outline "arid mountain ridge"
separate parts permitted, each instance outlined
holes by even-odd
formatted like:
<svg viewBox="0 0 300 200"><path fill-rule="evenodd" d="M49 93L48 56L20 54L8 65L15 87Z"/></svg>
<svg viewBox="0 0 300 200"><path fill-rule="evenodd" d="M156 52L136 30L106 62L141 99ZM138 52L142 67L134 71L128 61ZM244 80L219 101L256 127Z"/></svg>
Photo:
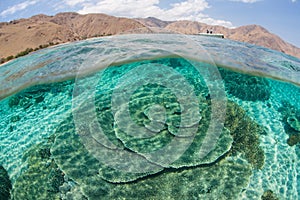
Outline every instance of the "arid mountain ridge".
<svg viewBox="0 0 300 200"><path fill-rule="evenodd" d="M72 12L67 13L60 13L54 16L38 15L25 19L14 20L9 22L4 22L0 23L0 58L5 58L9 56L14 56L27 49L37 49L45 46L80 40L88 38L102 36L118 34L137 29L142 29L147 30L147 27L152 27L163 28L168 30L185 34L196 34L200 32L206 32L206 30L211 30L215 33L220 33L224 34L225 38L255 44L279 51L300 58L300 48L286 42L276 35L271 33L263 27L256 25L249 25L231 29L220 26L213 26L198 22L192 21L163 21L152 17L140 19L142 18L134 19L122 18L111 16L104 14L92 14L82 15Z"/></svg>
<svg viewBox="0 0 300 200"><path fill-rule="evenodd" d="M155 18L150 17L143 19L138 19L136 20L147 26L154 27L158 27L163 28L177 32L185 34L191 34L204 33L208 30L212 30L214 34L215 33L220 33L224 34L225 38L238 41L245 42L265 47L285 53L296 57L300 58L300 48L286 42L278 36L269 32L269 31L261 26L257 25L248 25L235 28L232 29L221 26L217 26L207 25L207 24L194 21L188 21L186 20L182 21L168 22L160 20Z"/></svg>

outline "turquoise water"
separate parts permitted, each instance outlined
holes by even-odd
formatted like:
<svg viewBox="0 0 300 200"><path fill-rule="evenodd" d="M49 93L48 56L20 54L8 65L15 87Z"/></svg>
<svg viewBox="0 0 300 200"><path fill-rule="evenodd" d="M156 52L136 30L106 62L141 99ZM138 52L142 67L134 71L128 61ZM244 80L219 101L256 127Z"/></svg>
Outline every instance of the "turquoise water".
<svg viewBox="0 0 300 200"><path fill-rule="evenodd" d="M52 47L9 62L0 67L0 156L0 163L7 171L13 186L11 193L12 199L258 199L262 198L298 199L300 192L299 177L300 117L300 60L278 52L248 44L213 38L164 34L125 35L94 39Z"/></svg>

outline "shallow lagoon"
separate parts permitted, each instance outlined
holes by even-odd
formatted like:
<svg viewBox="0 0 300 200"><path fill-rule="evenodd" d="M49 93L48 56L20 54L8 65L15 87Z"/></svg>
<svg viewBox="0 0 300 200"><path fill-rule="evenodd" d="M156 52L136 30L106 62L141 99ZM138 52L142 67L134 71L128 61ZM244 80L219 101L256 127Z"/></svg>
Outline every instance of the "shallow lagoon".
<svg viewBox="0 0 300 200"><path fill-rule="evenodd" d="M23 57L1 66L0 107L0 153L1 157L0 164L7 170L13 186L12 195L15 199L74 199L79 198L100 199L179 199L254 199L270 196L281 199L298 199L300 188L298 184L300 127L300 60L284 54L253 45L212 38L163 34L150 34L146 35L126 35L95 39L58 46Z"/></svg>

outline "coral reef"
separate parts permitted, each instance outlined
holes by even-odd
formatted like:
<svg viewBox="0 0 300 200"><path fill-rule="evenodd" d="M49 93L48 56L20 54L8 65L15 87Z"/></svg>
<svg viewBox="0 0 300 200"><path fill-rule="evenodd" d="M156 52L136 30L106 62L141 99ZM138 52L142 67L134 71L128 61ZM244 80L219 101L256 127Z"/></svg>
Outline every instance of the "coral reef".
<svg viewBox="0 0 300 200"><path fill-rule="evenodd" d="M52 158L51 159L50 147L53 141L52 137L47 143L43 144L39 144L29 150L24 154L24 158L28 164L28 169L21 174L17 179L14 186L12 193L15 200L34 199L60 199L60 192L59 188L64 182L64 174L58 167Z"/></svg>
<svg viewBox="0 0 300 200"><path fill-rule="evenodd" d="M4 167L0 165L0 199L3 200L9 200L10 198L10 192L12 188L12 184L9 177L7 172L4 168Z"/></svg>
<svg viewBox="0 0 300 200"><path fill-rule="evenodd" d="M133 181L139 178L149 175L151 173L128 173L124 171L120 171L106 166L94 157L86 148L82 143L80 136L76 134L75 127L72 117L70 117L64 121L56 131L57 136L51 150L52 155L56 162L63 171L76 182L82 184L88 184L92 180L97 182L102 185L103 180L108 180L112 182L128 182ZM112 155L107 156L103 154L102 156L106 158L112 159ZM106 148L107 152L103 151L105 153L114 153L114 151L110 151ZM163 169L160 168L152 173L155 173ZM146 162L150 165L150 162L143 160ZM105 187L102 191L106 191ZM65 162L66 159L70 162ZM93 177L96 175L97 178ZM92 143L92 138L90 140Z"/></svg>
<svg viewBox="0 0 300 200"><path fill-rule="evenodd" d="M192 199L238 199L240 192L247 186L251 172L251 167L248 162L240 158L228 157L216 164L203 167L190 168L179 170L166 170L160 174L128 184L124 184L114 185L107 197L107 199L119 199L123 198L132 199L181 199L185 200Z"/></svg>
<svg viewBox="0 0 300 200"><path fill-rule="evenodd" d="M26 109L37 103L41 103L44 99L44 95L46 91L47 90L43 90L41 86L36 86L26 90L21 93L16 94L10 97L8 103L10 108L17 106L24 107L22 108Z"/></svg>
<svg viewBox="0 0 300 200"><path fill-rule="evenodd" d="M201 110L201 120L198 126L195 120L197 117L197 112L192 112L191 119L187 118L186 122L182 120L182 111L174 95L163 88L151 85L135 91L133 95L133 99L130 103L132 108L131 113L132 119L141 125L146 125L149 121L153 122L147 113L143 113L143 111L148 111L147 108L152 108L158 105L164 109L158 113L165 113L165 116L159 116L154 112L155 116L159 118L155 121L161 125L159 131L153 137L145 138L135 138L127 133L133 132L126 128L121 129L117 126L115 126L116 135L123 143L125 147L141 155L151 162L164 166L165 167L164 158L155 156L159 150L165 147L173 141L177 140L176 150L171 151L173 155L181 149L182 155L175 159L176 161L166 166L176 168L192 166L211 163L217 160L221 156L225 154L231 148L232 138L228 130L224 129L213 151L203 158L200 158L200 153L203 142L205 138L208 127L211 121L210 117L211 113L209 102L199 96L199 105L197 110ZM180 128L185 135L178 133ZM189 135L188 134L192 130L196 133ZM162 150L160 154L166 154L166 151ZM182 122L184 124L190 124L181 127ZM125 124L128 119L123 118ZM183 137L173 137L179 135ZM126 112L121 110L120 112Z"/></svg>
<svg viewBox="0 0 300 200"><path fill-rule="evenodd" d="M236 154L237 152L244 153L245 157L248 161L248 162L252 164L254 168L259 169L263 168L265 158L263 149L259 145L260 141L259 140L259 135L265 134L263 128L256 123L252 120L246 115L244 110L236 104L228 100L227 106L227 110L226 114L225 125L230 131L230 133L233 137L233 143L231 153Z"/></svg>
<svg viewBox="0 0 300 200"><path fill-rule="evenodd" d="M285 131L289 136L287 143L289 146L293 146L300 143L300 110L295 107L289 103L287 102L282 102L282 107L280 107L278 111L281 113L282 117L282 121L284 128Z"/></svg>
<svg viewBox="0 0 300 200"><path fill-rule="evenodd" d="M10 108L16 107L20 107L26 110L27 109L34 105L41 103L45 100L45 95L48 93L53 93L51 94L59 93L61 90L63 88L71 83L72 83L72 79L71 81L67 81L60 83L56 83L39 85L33 86L26 89L21 92L20 92L9 97L8 104Z"/></svg>
<svg viewBox="0 0 300 200"><path fill-rule="evenodd" d="M213 149L204 157L199 156L202 144L211 121L211 99L207 97L207 87L198 87L197 96L200 119L200 124L195 120L184 121L181 113L190 111L181 106L171 91L157 84L148 84L135 90L131 93L128 105L128 116L122 114L127 111L126 105L118 98L118 109L111 107L113 91L106 88L113 88L111 84L116 84L118 78L111 80L112 74L121 75L123 68L119 66L110 68L101 76L105 79L98 86L95 101L95 108L82 105L84 109L78 113L80 119L96 111L97 121L88 121L84 124L76 125L73 116L66 118L60 125L56 131L56 137L51 149L51 155L58 166L68 177L77 183L82 195L90 199L96 199L100 197L104 199L137 198L159 198L164 197L171 199L179 197L188 200L191 196L196 199L207 197L212 198L237 198L242 189L247 186L252 168L261 169L264 163L264 153L259 144L259 135L264 133L263 129L246 115L244 110L235 103L231 102L227 103L225 126ZM93 127L98 123L101 127L104 135L114 146L106 146L110 143L101 143L101 138L90 130L98 130ZM135 137L132 133L137 126L144 127L150 133L150 137ZM175 140L179 141L175 146L182 154L176 157L168 152L173 148L167 146ZM180 60L172 59L166 62L175 62L187 77L193 76L182 69L183 65ZM195 127L195 133L191 135L179 133L178 129L187 130ZM129 171L133 167L148 169L142 172ZM119 169L117 164L128 167L128 171ZM177 158L172 162L164 162L166 158L170 159ZM132 158L127 166L123 163L128 162L128 158ZM192 113L191 117L197 116L197 113ZM132 157L123 157L127 153ZM185 126L180 123L183 119Z"/></svg>
<svg viewBox="0 0 300 200"><path fill-rule="evenodd" d="M179 77L178 73L170 74L166 73L166 78L175 88L187 84L192 85L182 93L182 99L178 94L162 84L152 82L139 87L126 95L135 78L130 76L121 80L122 74L139 65L136 63L107 68L102 74L103 80L97 84L93 106L81 102L86 102L86 96L75 96L76 101L81 99L80 108L74 108L73 113L64 119L57 128L53 136L47 141L37 145L24 154L24 159L28 165L28 169L21 174L16 181L12 194L15 199L120 199L124 198L131 199L174 199L178 198L185 199L236 199L242 191L248 184L253 168L262 169L264 162L264 153L259 146L259 135L263 133L263 129L247 116L244 110L235 103L228 101L224 128L222 123L218 124L221 128L217 132L214 126L211 131L219 133L210 151L201 156L204 149L211 141L206 141L206 136L212 122L212 100L201 76L182 59L159 59L156 64L164 64L171 67L181 73L189 82L176 81L174 74ZM12 99L10 105L19 106L23 100ZM42 102L44 98L38 97L28 99L35 99L35 103ZM191 97L186 96L195 90L195 96ZM10 121L17 121L19 117L13 117ZM226 112L222 108L215 112Z"/></svg>
<svg viewBox="0 0 300 200"><path fill-rule="evenodd" d="M265 79L260 77L256 77L244 74L242 74L220 68L220 72L225 84L225 88L228 93L242 100L249 101L267 101L270 97L271 93L270 92L269 84L268 80Z"/></svg>
<svg viewBox="0 0 300 200"><path fill-rule="evenodd" d="M195 198L202 198L206 197L215 198L237 198L239 193L248 183L252 167L248 162L237 155L234 157L227 157L216 163L209 165L187 168L175 169L169 168L153 175L145 174L135 174L125 173L112 168L107 167L101 163L88 152L80 141L80 137L76 134L70 117L61 127L68 126L64 128L58 129L57 136L51 150L52 155L57 163L64 173L80 185L84 195L90 199L111 199L132 198L137 199L150 198L155 199L163 197L170 199L174 199L180 197L183 199L189 199L191 195ZM121 178L130 182L121 184L115 183L110 183L103 180L108 180L111 182L118 182L114 180Z"/></svg>

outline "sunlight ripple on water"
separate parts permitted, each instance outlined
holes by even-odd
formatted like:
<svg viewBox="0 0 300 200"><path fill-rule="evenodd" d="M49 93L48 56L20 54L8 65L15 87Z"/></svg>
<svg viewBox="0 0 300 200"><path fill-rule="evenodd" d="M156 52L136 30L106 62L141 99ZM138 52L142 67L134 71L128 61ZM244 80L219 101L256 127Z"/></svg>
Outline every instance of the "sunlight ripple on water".
<svg viewBox="0 0 300 200"><path fill-rule="evenodd" d="M153 199L205 199L256 199L261 198L298 199L300 192L299 178L300 164L300 60L282 53L249 44L222 39L170 34L132 34L98 38L56 46L38 51L0 66L0 163L7 171L13 186L11 194L15 199L60 199L81 198L96 199L100 197L104 199L141 199L146 197Z"/></svg>

